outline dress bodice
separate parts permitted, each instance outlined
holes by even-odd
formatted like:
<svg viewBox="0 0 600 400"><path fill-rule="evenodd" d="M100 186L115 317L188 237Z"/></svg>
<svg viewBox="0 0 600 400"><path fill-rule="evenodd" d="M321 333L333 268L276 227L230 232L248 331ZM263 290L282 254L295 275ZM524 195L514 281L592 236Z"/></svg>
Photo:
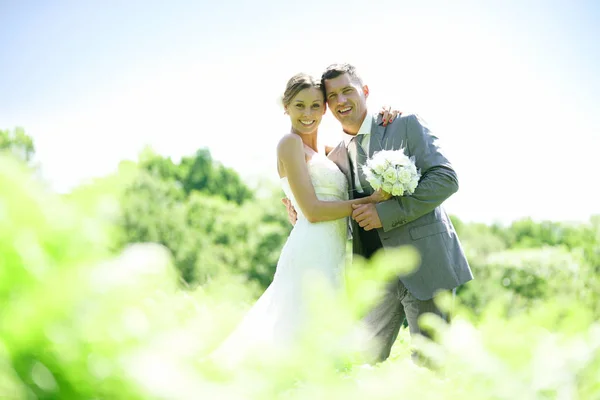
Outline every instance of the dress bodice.
<svg viewBox="0 0 600 400"><path fill-rule="evenodd" d="M348 199L348 183L346 177L339 169L335 163L321 153L315 153L307 163L308 172L316 194L318 199L324 201L342 201ZM281 179L282 188L286 196L290 199L296 210L299 218L303 215L300 209L289 185L287 177Z"/></svg>

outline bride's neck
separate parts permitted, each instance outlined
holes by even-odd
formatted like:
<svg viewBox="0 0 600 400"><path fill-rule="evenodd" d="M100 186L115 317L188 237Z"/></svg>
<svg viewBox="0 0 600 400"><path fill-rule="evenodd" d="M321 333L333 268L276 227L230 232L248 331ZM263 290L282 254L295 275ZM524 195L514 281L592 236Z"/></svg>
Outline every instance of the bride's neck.
<svg viewBox="0 0 600 400"><path fill-rule="evenodd" d="M314 133L308 134L298 134L305 145L309 147L316 152L318 152L317 143L318 136L316 130Z"/></svg>

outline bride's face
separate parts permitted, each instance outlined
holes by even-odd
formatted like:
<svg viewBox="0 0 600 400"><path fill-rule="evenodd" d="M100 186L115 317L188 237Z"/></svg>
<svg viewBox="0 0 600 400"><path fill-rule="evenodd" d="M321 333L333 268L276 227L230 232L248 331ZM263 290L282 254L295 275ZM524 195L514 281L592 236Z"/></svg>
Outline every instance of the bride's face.
<svg viewBox="0 0 600 400"><path fill-rule="evenodd" d="M301 90L290 102L286 107L286 112L290 117L293 131L300 134L309 134L316 131L326 110L323 93L317 88L312 87Z"/></svg>

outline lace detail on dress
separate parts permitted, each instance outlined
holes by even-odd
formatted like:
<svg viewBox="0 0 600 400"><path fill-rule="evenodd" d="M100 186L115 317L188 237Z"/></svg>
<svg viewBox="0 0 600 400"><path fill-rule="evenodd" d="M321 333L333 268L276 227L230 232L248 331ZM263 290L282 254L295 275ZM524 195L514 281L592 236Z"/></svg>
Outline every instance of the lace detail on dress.
<svg viewBox="0 0 600 400"><path fill-rule="evenodd" d="M335 196L339 200L348 200L347 180L344 174L339 169L335 163L320 153L316 153L311 159L308 165L309 174L318 198L320 194Z"/></svg>

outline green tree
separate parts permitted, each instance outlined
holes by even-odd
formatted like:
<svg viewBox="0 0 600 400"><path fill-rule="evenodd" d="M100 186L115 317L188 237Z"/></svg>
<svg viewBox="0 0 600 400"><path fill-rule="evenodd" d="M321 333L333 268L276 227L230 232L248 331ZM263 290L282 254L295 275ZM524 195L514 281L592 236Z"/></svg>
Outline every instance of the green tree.
<svg viewBox="0 0 600 400"><path fill-rule="evenodd" d="M12 130L0 130L0 151L8 151L16 156L21 160L29 164L31 163L35 153L35 148L33 139L28 135L25 132L23 128L18 127Z"/></svg>
<svg viewBox="0 0 600 400"><path fill-rule="evenodd" d="M178 180L168 180L142 169L135 178L131 180L121 195L121 208L118 222L117 249L121 249L131 243L150 242L162 244L170 250L183 282L192 286L207 282L223 273L230 273L242 276L264 288L271 282L283 243L290 230L283 208L279 202L279 194L275 193L269 198L246 202L241 206L220 196L210 195L204 192L194 191L188 196Z"/></svg>
<svg viewBox="0 0 600 400"><path fill-rule="evenodd" d="M196 255L202 246L202 237L189 231L186 221L186 208L183 202L184 192L172 181L160 180L143 170L124 191L121 202L121 216L119 221L120 231L117 248L121 248L131 243L146 242L158 243L165 246L172 252L175 264L180 272L182 279L186 282L194 281L196 261Z"/></svg>
<svg viewBox="0 0 600 400"><path fill-rule="evenodd" d="M212 159L210 152L206 149L201 149L196 152L194 156L182 158L180 165L180 175L183 186L185 190L188 194L194 191L204 192L209 194L221 196L227 200L240 204L253 197L250 189L244 184L239 176L234 170L225 167Z"/></svg>
<svg viewBox="0 0 600 400"><path fill-rule="evenodd" d="M151 148L147 148L140 154L139 161L139 165L153 175L159 177L164 180L181 182L180 167L172 161L170 157L164 157L156 153Z"/></svg>
<svg viewBox="0 0 600 400"><path fill-rule="evenodd" d="M233 170L224 166L213 160L208 149L200 149L192 156L183 157L179 164L175 163L169 158L155 153L147 148L140 157L140 166L156 176L168 181L176 181L183 189L188 197L194 191L222 197L226 200L241 204L245 201L252 199L253 195L251 190L244 184L238 174Z"/></svg>

